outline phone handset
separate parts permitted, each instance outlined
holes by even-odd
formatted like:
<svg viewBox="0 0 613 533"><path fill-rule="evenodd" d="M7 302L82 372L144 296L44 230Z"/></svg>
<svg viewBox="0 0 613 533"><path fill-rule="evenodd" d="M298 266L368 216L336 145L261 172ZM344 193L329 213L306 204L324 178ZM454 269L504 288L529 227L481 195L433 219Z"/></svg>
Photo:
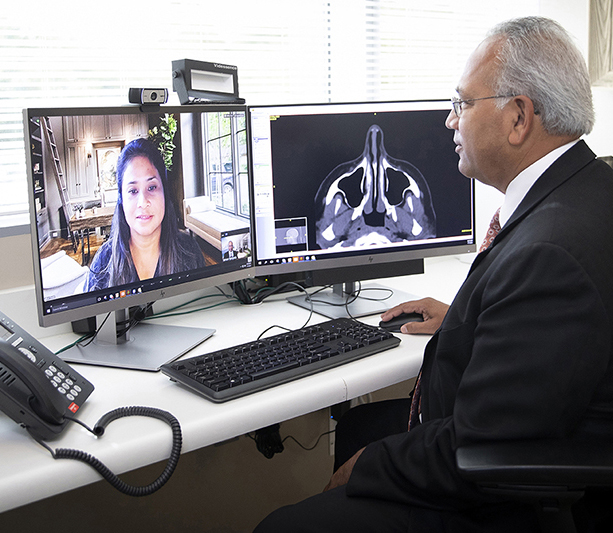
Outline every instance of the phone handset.
<svg viewBox="0 0 613 533"><path fill-rule="evenodd" d="M35 413L46 422L54 424L62 424L65 415L66 401L53 387L50 381L40 369L27 359L27 354L21 351L3 339L0 339L0 353L2 353L2 363L19 378L32 393L30 400L30 405Z"/></svg>

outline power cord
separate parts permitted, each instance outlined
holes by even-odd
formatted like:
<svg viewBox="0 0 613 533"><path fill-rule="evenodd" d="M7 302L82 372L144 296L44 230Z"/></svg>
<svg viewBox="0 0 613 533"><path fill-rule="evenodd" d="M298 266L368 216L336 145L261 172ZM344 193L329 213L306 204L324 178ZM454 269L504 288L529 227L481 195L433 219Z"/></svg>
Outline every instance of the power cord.
<svg viewBox="0 0 613 533"><path fill-rule="evenodd" d="M319 435L314 445L310 447L307 447L300 443L296 438L291 435L286 436L282 441L283 443L287 440L290 439L294 441L299 447L306 451L311 451L315 449L323 437L330 434L335 432L335 430L329 430Z"/></svg>
<svg viewBox="0 0 613 533"><path fill-rule="evenodd" d="M306 451L311 451L316 448L323 437L336 431L332 430L320 434L313 446L307 447L302 444L293 436L289 435L281 439L279 431L281 426L278 423L256 431L254 436L247 434L247 436L256 442L256 447L266 458L271 459L275 453L280 453L284 451L284 444L286 440L291 439L301 448Z"/></svg>
<svg viewBox="0 0 613 533"><path fill-rule="evenodd" d="M60 448L54 450L40 439L36 438L37 442L49 451L54 459L69 459L78 460L91 466L108 482L115 488L125 494L138 497L146 496L152 494L158 490L169 480L177 465L180 455L182 444L182 435L179 422L173 415L165 411L149 407L122 407L114 410L102 416L92 429L76 418L70 417L65 417L79 424L92 433L97 437L102 437L107 426L113 421L120 418L130 416L144 416L159 419L170 425L173 435L173 443L171 453L164 471L157 479L148 485L141 487L129 485L123 481L99 460L88 453L79 450Z"/></svg>

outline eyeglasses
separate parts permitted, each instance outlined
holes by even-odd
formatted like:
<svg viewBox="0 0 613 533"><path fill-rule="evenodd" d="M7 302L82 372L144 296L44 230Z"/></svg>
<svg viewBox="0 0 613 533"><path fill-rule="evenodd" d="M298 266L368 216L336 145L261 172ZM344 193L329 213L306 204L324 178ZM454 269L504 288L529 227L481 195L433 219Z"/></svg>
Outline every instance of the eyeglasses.
<svg viewBox="0 0 613 533"><path fill-rule="evenodd" d="M452 97L451 100L454 112L459 118L463 110L463 104L470 103L481 100L493 99L504 98L511 98L516 95L499 95L493 96L470 99L463 100L457 97Z"/></svg>

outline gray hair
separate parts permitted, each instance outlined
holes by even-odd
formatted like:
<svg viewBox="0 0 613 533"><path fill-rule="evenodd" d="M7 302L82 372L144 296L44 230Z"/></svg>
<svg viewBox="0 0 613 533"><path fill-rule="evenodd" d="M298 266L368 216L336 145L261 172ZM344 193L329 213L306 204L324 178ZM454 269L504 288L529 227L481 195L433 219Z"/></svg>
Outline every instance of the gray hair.
<svg viewBox="0 0 613 533"><path fill-rule="evenodd" d="M497 58L500 66L497 79L494 84L495 94L523 95L528 96L532 101L546 132L553 135L578 137L591 131L594 124L594 113L590 83L586 63L581 53L564 28L553 20L541 17L525 17L504 22L494 27L488 34L488 38L504 38ZM496 102L501 106L505 105L505 100Z"/></svg>

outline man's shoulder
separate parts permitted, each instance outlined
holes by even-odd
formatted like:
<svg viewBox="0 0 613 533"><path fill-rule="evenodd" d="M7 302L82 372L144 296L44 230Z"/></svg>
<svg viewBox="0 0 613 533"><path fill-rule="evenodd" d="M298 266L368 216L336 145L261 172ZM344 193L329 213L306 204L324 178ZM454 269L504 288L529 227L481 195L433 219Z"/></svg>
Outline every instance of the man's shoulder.
<svg viewBox="0 0 613 533"><path fill-rule="evenodd" d="M580 141L561 156L542 174L527 194L517 212L517 216L546 208L550 210L548 214L559 213L563 210L567 212L566 222L571 223L575 220L597 218L610 210L604 206L613 204L613 168L597 158L585 142ZM557 224L564 222L558 217ZM598 209L602 204L604 211Z"/></svg>

